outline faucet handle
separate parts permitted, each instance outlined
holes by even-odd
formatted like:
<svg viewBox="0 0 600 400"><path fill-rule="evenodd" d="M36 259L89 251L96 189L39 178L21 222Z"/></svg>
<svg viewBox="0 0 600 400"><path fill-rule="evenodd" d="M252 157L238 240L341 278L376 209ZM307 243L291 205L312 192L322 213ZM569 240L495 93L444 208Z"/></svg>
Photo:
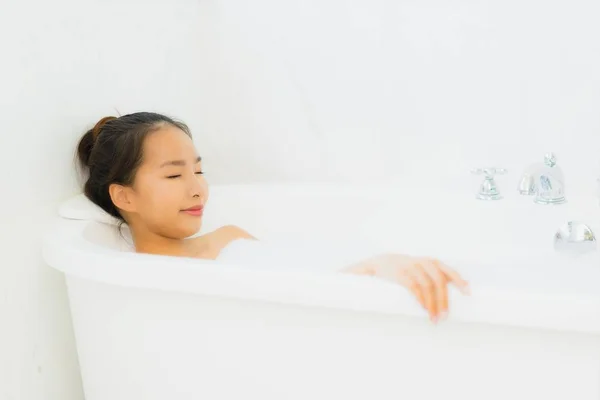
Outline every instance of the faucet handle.
<svg viewBox="0 0 600 400"><path fill-rule="evenodd" d="M486 179L489 177L493 178L495 175L500 174L498 175L506 174L507 170L503 168L489 167L485 168L480 168L472 169L471 172L478 175L484 174L486 175Z"/></svg>
<svg viewBox="0 0 600 400"><path fill-rule="evenodd" d="M485 175L484 181L481 184L479 190L476 197L481 200L499 200L503 198L499 191L498 187L494 179L495 175L502 175L507 173L507 170L503 168L488 167L486 168L479 168L471 170L471 173L479 175Z"/></svg>

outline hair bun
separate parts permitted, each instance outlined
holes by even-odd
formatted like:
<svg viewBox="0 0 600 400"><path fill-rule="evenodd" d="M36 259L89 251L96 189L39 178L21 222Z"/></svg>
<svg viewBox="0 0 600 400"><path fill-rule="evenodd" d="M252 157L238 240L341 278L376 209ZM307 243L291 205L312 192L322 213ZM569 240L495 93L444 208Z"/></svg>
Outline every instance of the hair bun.
<svg viewBox="0 0 600 400"><path fill-rule="evenodd" d="M92 135L94 142L96 141L104 125L109 121L117 119L117 117L111 116L106 116L98 121L92 129Z"/></svg>

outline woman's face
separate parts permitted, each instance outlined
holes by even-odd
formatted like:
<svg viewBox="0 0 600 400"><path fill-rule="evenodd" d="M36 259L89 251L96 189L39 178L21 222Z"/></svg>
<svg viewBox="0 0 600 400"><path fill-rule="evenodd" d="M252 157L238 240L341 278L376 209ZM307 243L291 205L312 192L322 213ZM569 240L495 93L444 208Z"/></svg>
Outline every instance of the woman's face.
<svg viewBox="0 0 600 400"><path fill-rule="evenodd" d="M135 232L144 229L161 236L176 239L187 238L200 230L204 205L208 198L208 185L202 174L201 161L191 138L178 128L170 125L165 125L145 137L143 149L143 158L132 185L128 190L127 196L131 205L130 210L126 210L128 222Z"/></svg>

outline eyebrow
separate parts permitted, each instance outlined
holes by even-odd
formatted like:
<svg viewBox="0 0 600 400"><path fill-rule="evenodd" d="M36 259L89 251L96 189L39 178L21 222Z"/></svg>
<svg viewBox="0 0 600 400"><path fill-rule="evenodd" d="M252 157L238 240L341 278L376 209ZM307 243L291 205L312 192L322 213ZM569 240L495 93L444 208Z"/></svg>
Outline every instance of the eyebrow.
<svg viewBox="0 0 600 400"><path fill-rule="evenodd" d="M186 165L186 161L184 160L170 160L172 161L167 161L161 164L160 167L161 168L167 166L184 166ZM199 163L202 159L201 157L197 157L195 163Z"/></svg>

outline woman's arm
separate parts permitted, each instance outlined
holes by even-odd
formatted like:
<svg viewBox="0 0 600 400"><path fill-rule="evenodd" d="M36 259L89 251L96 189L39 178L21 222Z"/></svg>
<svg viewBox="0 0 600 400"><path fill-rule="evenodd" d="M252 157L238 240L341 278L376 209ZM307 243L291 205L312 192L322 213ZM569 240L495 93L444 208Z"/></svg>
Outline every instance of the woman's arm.
<svg viewBox="0 0 600 400"><path fill-rule="evenodd" d="M436 322L445 317L448 311L448 284L452 283L464 294L468 294L468 283L455 271L437 260L429 258L420 258L397 254L383 254L368 258L341 269L341 272L372 276L388 280L399 284L409 289L416 297L419 302L428 312L432 321ZM311 259L317 256L318 260L311 260L313 264L317 261L317 265L338 264L340 254L345 254L344 259L357 259L362 256L358 254L347 254L347 249L330 249L330 243L326 246L316 246L306 253ZM243 229L232 225L217 229L217 234L220 238L220 249L235 239L247 239L258 240ZM299 257L301 247L291 249L269 248L281 257L283 262L288 262L291 251L296 252L295 257ZM300 262L295 263L303 265L310 260L306 257L300 257ZM266 259L272 262L273 254ZM364 257L365 251L359 251Z"/></svg>

